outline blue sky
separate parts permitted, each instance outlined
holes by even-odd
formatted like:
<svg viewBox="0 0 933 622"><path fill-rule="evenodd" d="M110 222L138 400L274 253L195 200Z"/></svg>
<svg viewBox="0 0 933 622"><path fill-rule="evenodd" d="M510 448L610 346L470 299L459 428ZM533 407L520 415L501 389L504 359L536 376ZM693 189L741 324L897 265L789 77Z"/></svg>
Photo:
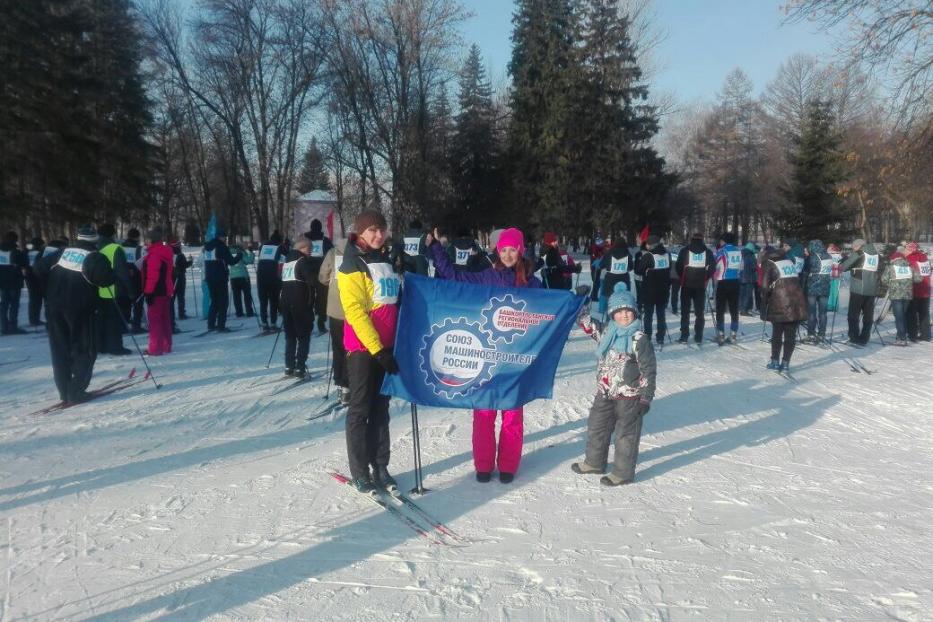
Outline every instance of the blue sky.
<svg viewBox="0 0 933 622"><path fill-rule="evenodd" d="M757 94L773 78L781 62L798 52L811 54L828 61L833 51L833 41L829 35L817 32L812 24L782 24L781 0L656 0L654 7L658 28L665 36L657 51L660 68L650 87L673 93L680 102L714 101L727 74L735 67L741 67L752 79ZM462 33L467 47L474 42L478 44L493 79L505 80L511 49L511 17L514 3L510 0L462 0L464 7L475 15L463 25Z"/></svg>

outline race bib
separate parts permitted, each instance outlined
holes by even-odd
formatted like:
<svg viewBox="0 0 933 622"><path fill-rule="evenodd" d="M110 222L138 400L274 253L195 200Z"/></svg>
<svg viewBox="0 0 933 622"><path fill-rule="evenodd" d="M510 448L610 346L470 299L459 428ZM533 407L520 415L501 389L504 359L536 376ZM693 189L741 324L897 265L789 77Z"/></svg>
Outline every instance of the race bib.
<svg viewBox="0 0 933 622"><path fill-rule="evenodd" d="M612 257L611 256L611 260L609 272L613 274L626 274L629 270L629 258L630 257L626 256L620 259Z"/></svg>
<svg viewBox="0 0 933 622"><path fill-rule="evenodd" d="M259 257L259 261L274 261L278 249L278 245L264 245L260 248Z"/></svg>
<svg viewBox="0 0 933 622"><path fill-rule="evenodd" d="M742 266L742 260L741 251L727 251L726 255L727 269L732 270L740 270Z"/></svg>
<svg viewBox="0 0 933 622"><path fill-rule="evenodd" d="M81 272L83 267L83 263L91 251L77 248L68 248L63 251L57 265L61 267L72 271Z"/></svg>
<svg viewBox="0 0 933 622"><path fill-rule="evenodd" d="M862 269L869 272L877 272L879 267L880 255L873 255L865 254Z"/></svg>
<svg viewBox="0 0 933 622"><path fill-rule="evenodd" d="M798 275L802 273L805 263L805 259L802 257L794 257L794 265L796 272Z"/></svg>
<svg viewBox="0 0 933 622"><path fill-rule="evenodd" d="M11 251L0 251L0 266L7 266L11 265Z"/></svg>
<svg viewBox="0 0 933 622"><path fill-rule="evenodd" d="M830 275L835 262L831 257L827 259L821 259L819 275Z"/></svg>
<svg viewBox="0 0 933 622"><path fill-rule="evenodd" d="M895 279L898 280L911 279L911 270L909 265L894 265L894 271Z"/></svg>
<svg viewBox="0 0 933 622"><path fill-rule="evenodd" d="M922 277L929 277L931 274L931 264L928 260L924 262L919 262L918 265L919 271Z"/></svg>
<svg viewBox="0 0 933 622"><path fill-rule="evenodd" d="M324 256L324 240L312 240L310 244L310 257L320 258Z"/></svg>
<svg viewBox="0 0 933 622"><path fill-rule="evenodd" d="M295 275L295 268L298 260L288 262L283 265L282 270L281 278L283 282L292 281L298 281Z"/></svg>
<svg viewBox="0 0 933 622"><path fill-rule="evenodd" d="M470 249L464 250L457 248L455 250L455 264L459 266L467 266L469 258L471 253Z"/></svg>
<svg viewBox="0 0 933 622"><path fill-rule="evenodd" d="M381 304L395 304L398 299L401 284L398 275L393 270L391 265L387 263L374 263L367 266L374 284L373 302Z"/></svg>
<svg viewBox="0 0 933 622"><path fill-rule="evenodd" d="M831 253L830 256L833 262L836 264L840 263L842 260L842 255L838 253Z"/></svg>
<svg viewBox="0 0 933 622"><path fill-rule="evenodd" d="M127 263L135 263L137 259L137 251L136 247L123 247Z"/></svg>
<svg viewBox="0 0 933 622"><path fill-rule="evenodd" d="M670 262L669 255L666 254L662 255L657 254L653 254L654 262L654 269L659 270L665 269L665 270L670 268Z"/></svg>
<svg viewBox="0 0 933 622"><path fill-rule="evenodd" d="M568 264L568 255L566 254L560 254L560 257L564 264Z"/></svg>
<svg viewBox="0 0 933 622"><path fill-rule="evenodd" d="M420 243L420 237L405 237L403 240L403 244L405 253L409 255L418 255L419 251Z"/></svg>
<svg viewBox="0 0 933 622"><path fill-rule="evenodd" d="M688 267L693 268L706 268L706 252L695 253L691 252L690 251L688 259Z"/></svg>
<svg viewBox="0 0 933 622"><path fill-rule="evenodd" d="M216 259L215 250L205 250L202 254L202 261L215 261Z"/></svg>
<svg viewBox="0 0 933 622"><path fill-rule="evenodd" d="M786 278L797 277L798 275L795 262L786 259L773 262L777 268L779 273L779 278Z"/></svg>
<svg viewBox="0 0 933 622"><path fill-rule="evenodd" d="M28 253L28 260L30 266L34 266L39 256L39 251L35 250L30 250Z"/></svg>

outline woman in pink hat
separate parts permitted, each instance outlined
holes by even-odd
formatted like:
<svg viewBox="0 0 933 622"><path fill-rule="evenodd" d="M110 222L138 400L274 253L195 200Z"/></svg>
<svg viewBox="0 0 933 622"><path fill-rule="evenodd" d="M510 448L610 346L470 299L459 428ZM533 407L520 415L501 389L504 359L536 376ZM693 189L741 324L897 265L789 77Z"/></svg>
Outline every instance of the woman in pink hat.
<svg viewBox="0 0 933 622"><path fill-rule="evenodd" d="M473 451L477 482L489 482L494 468L498 466L500 482L509 483L513 480L521 459L523 436L523 406L502 410L502 421L498 444L495 437L495 426L498 410L474 409L473 432ZM524 236L517 227L503 230L496 243L497 259L489 268L478 272L456 271L447 253L437 241L437 230L427 236L428 256L434 262L437 278L504 287L526 287L539 288L543 285L532 273L532 269L523 258L524 248Z"/></svg>

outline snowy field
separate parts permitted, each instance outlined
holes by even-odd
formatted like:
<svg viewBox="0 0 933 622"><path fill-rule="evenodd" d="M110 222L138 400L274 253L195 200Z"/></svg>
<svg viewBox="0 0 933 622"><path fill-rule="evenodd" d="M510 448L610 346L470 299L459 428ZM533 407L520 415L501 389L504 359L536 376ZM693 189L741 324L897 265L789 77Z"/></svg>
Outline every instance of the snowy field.
<svg viewBox="0 0 933 622"><path fill-rule="evenodd" d="M0 338L0 583L0 620L13 620L854 620L933 620L933 414L930 377L933 351L930 344L881 347L876 336L866 350L799 348L793 360L797 384L764 369L769 354L757 319L743 318L741 347L668 345L659 356L658 395L646 419L636 484L612 490L569 469L583 454L587 410L594 392L594 344L577 329L571 333L555 382L554 399L526 406L524 459L513 485L475 483L471 459L471 417L468 411L421 408L420 417L427 495L415 500L469 541L462 544L433 544L327 476L327 469L347 470L342 415L306 421L323 402L326 379L275 397L254 382L281 373L281 348L270 371L264 368L274 337L257 338L254 320L245 317L244 329L229 335L176 335L174 354L149 360L164 389L144 384L53 415L27 414L55 401L46 337L36 334ZM392 470L406 489L413 484L411 423L407 404L392 401ZM137 356L98 358L92 389L142 366ZM310 368L324 368L327 338L313 338ZM854 372L842 356L853 357L873 373ZM881 328L886 340L894 340L890 315ZM190 319L181 328L201 331L204 321ZM845 319L840 313L834 329L844 335Z"/></svg>

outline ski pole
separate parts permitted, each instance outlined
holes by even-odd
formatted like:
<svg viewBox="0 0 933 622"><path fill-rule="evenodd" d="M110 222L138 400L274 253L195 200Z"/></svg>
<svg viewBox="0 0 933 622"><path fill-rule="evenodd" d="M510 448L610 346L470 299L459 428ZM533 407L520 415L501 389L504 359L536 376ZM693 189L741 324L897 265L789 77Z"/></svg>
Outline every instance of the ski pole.
<svg viewBox="0 0 933 622"><path fill-rule="evenodd" d="M418 422L417 404L411 403L411 409L413 432L414 467L415 479L415 486L409 493L422 495L429 491L423 487L423 479L421 458L420 437Z"/></svg>
<svg viewBox="0 0 933 622"><path fill-rule="evenodd" d="M266 365L266 369L269 369L278 341L282 331L281 330L276 333L276 338L274 342L273 347Z"/></svg>
<svg viewBox="0 0 933 622"><path fill-rule="evenodd" d="M325 395L323 399L325 401L329 399L329 393L332 379L333 375L333 366L331 363L331 355L332 347L328 345L326 355L326 365L328 368L328 379L326 391Z"/></svg>
<svg viewBox="0 0 933 622"><path fill-rule="evenodd" d="M196 319L201 319L200 311L200 307L198 301L197 292L199 285L196 281L193 289L194 299L196 314ZM194 275L194 270L192 270L192 278ZM194 278L191 279L194 281Z"/></svg>
<svg viewBox="0 0 933 622"><path fill-rule="evenodd" d="M833 312L830 331L829 341L829 345L832 345L834 331L834 327L838 305L838 300L835 308L834 306Z"/></svg>
<svg viewBox="0 0 933 622"><path fill-rule="evenodd" d="M155 379L151 369L142 352L137 341L121 311L115 299L113 286L108 286L111 296L111 300L117 310L117 314L131 338L138 353L147 370L149 376L158 391L162 386Z"/></svg>

